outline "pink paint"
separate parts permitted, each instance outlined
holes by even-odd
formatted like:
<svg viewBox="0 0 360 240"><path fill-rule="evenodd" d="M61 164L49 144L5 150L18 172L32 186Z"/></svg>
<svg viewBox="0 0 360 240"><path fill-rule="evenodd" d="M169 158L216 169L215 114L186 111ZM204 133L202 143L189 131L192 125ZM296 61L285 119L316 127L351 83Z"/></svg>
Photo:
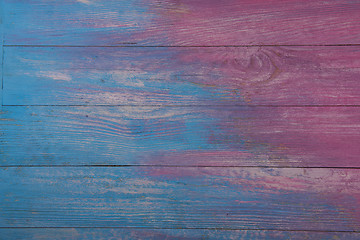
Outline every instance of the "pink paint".
<svg viewBox="0 0 360 240"><path fill-rule="evenodd" d="M235 103L244 101L250 104L298 105L359 104L359 80L360 54L359 48L305 47L253 47L249 48L193 49L186 51L179 51L176 59L182 63L198 66L200 77L183 76L182 79L197 84L203 84L204 88L224 89L229 92L218 99L233 99ZM351 32L360 33L360 27L351 25L351 21L360 21L359 6L349 2L331 1L327 2L265 1L197 1L184 1L180 2L170 0L162 3L161 7L154 6L153 10L159 17L154 24L166 27L160 29L152 28L144 35L150 39L154 36L166 36L169 45L197 45L270 44L330 44L349 43L353 40ZM359 166L359 151L360 114L357 108L280 108L254 108L250 117L241 118L241 111L233 110L220 114L216 108L209 116L218 118L218 126L229 136L242 136L243 140L251 143L246 154L263 157L264 165L329 166ZM355 206L343 206L338 193L342 192L344 198L354 198L359 202L360 190L357 186L360 176L356 170L349 170L349 176L342 176L341 171L321 169L308 170L300 169L279 169L274 173L265 169L243 169L239 171L229 168L166 168L152 170L148 175L173 178L225 176L230 183L249 190L260 189L266 192L310 192L328 200L331 205L344 209L359 221L360 209ZM178 163L183 159L196 165L197 161L204 164L201 151L181 153L167 153L151 162L165 162ZM214 151L207 156L210 166L230 162L236 162L236 155L225 155L222 160ZM237 164L242 165L245 158L239 157ZM231 115L236 116L229 121Z"/></svg>
<svg viewBox="0 0 360 240"><path fill-rule="evenodd" d="M283 1L274 0L270 1L259 0L255 1L245 0L205 1L187 0L183 1L167 0L156 4L152 1L144 0L144 4L151 6L150 10L158 16L155 20L153 27L147 29L144 39L157 39L161 36L165 37L170 45L223 45L246 44L319 44L357 43L358 38L350 33L360 33L360 27L352 23L360 21L359 11L360 5L352 1L297 1L293 0Z"/></svg>
<svg viewBox="0 0 360 240"><path fill-rule="evenodd" d="M296 105L303 104L307 105L352 104L360 104L360 87L358 83L360 63L360 48L356 47L263 47L236 48L226 47L228 48L194 48L178 51L177 59L181 65L193 65L198 66L196 73L202 77L186 76L180 77L186 81L204 85L210 88L224 89L227 94L223 96L223 100L233 99L234 103L244 101L250 104Z"/></svg>
<svg viewBox="0 0 360 240"><path fill-rule="evenodd" d="M267 194L283 194L302 193L307 194L316 201L316 198L323 200L347 213L348 217L360 222L360 210L358 206L360 198L360 190L359 186L360 174L358 170L316 169L275 169L253 168L232 168L153 168L144 170L146 175L156 178L166 179L167 178L180 180L183 178L198 178L217 179L217 181L224 181L225 185L229 184L233 186L237 186L239 191L253 192ZM345 199L354 199L354 205L344 205ZM241 201L235 200L240 205Z"/></svg>

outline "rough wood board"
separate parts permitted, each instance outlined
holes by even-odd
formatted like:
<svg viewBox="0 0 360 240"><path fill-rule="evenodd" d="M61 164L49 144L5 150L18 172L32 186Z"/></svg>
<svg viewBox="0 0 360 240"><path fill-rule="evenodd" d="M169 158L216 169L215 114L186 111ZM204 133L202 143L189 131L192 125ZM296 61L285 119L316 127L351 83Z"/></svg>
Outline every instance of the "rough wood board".
<svg viewBox="0 0 360 240"><path fill-rule="evenodd" d="M341 231L360 231L358 202L360 190L360 171L356 169L314 169L236 168L151 167L101 168L41 167L43 168L1 168L0 173L1 205L0 227L129 227L174 228L262 229Z"/></svg>
<svg viewBox="0 0 360 240"><path fill-rule="evenodd" d="M175 0L158 1L148 0L109 0L105 1L87 0L31 0L27 1L19 0L4 0L6 44L41 44L72 45L112 45L121 44L156 45L227 45L250 44L360 44L359 14L360 6L358 1L341 1L337 0L323 1L300 1L292 0L288 1L274 0L268 1L238 0L212 1L188 0L179 1Z"/></svg>
<svg viewBox="0 0 360 240"><path fill-rule="evenodd" d="M254 105L258 104L283 105L360 105L360 47L264 47L234 48L230 47L210 48L150 48L146 47L104 48L90 48L80 47L72 48L6 47L5 52L4 81L4 105L71 105L146 105L150 104L163 105L182 105L186 104L197 105Z"/></svg>
<svg viewBox="0 0 360 240"><path fill-rule="evenodd" d="M315 239L320 240L337 239L356 240L360 238L360 233L338 232L321 232L287 231L273 231L251 230L217 230L195 229L139 229L127 228L123 229L115 228L45 228L30 228L22 229L0 229L0 237L3 236L8 240L17 240L21 239L26 240L47 240L50 238L54 240L80 240L84 239L89 240L104 240L113 239L132 240L137 239L141 240L178 239L186 240L215 239L240 239L263 240L294 240Z"/></svg>
<svg viewBox="0 0 360 240"><path fill-rule="evenodd" d="M0 137L1 165L34 165L41 164L60 165L117 164L154 165L229 166L288 166L311 167L360 167L359 155L360 129L360 107L352 107L214 107L94 107L48 107L34 106L32 107L3 107L3 111L0 115L1 133Z"/></svg>

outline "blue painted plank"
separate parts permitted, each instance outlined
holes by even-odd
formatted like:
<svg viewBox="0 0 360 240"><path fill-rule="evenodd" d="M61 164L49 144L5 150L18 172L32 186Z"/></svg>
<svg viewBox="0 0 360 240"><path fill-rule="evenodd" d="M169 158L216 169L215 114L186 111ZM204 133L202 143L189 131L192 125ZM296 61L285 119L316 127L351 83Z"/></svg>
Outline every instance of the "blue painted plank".
<svg viewBox="0 0 360 240"><path fill-rule="evenodd" d="M124 167L118 168L59 167L23 168L0 168L0 227L137 227L182 229L203 228L230 229L238 230L245 229L258 229L336 231L360 231L358 198L360 191L360 171L356 169L318 169L236 168L212 167L208 168L188 167Z"/></svg>
<svg viewBox="0 0 360 240"><path fill-rule="evenodd" d="M25 106L23 107L4 107L0 115L1 133L0 137L1 165L28 165L37 164L64 165L111 164L206 166L280 166L321 167L359 167L360 117L360 107L298 107L294 108L282 107L138 107L117 107L105 106L72 107L60 106L55 107Z"/></svg>
<svg viewBox="0 0 360 240"><path fill-rule="evenodd" d="M360 47L297 47L207 48L163 48L137 47L117 48L79 47L73 48L5 47L4 84L4 105L44 105L48 104L61 105L146 105L150 104L161 105L255 105L260 104L283 105L351 105L360 104L359 67Z"/></svg>

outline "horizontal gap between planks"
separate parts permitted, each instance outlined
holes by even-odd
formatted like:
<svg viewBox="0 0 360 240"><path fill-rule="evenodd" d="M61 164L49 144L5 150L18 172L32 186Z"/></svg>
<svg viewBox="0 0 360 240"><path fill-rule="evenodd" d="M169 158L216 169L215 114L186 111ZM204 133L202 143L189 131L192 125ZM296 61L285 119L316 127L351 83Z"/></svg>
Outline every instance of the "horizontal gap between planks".
<svg viewBox="0 0 360 240"><path fill-rule="evenodd" d="M85 226L63 227L62 226L58 227L0 227L0 229L75 229L110 229L143 229L152 230L150 229L157 230L173 230L177 229L184 230L213 230L232 231L236 230L241 231L270 231L279 232L277 231L286 232L322 232L327 233L325 232L340 233L360 233L360 231L352 230L354 231L348 230L338 230L317 230L295 229L262 229L240 228L179 228L170 228L142 227L135 227L115 226L99 227L93 226L89 227Z"/></svg>
<svg viewBox="0 0 360 240"><path fill-rule="evenodd" d="M139 48L137 47L152 48L206 48L229 47L240 47L238 48L245 47L334 47L345 46L343 47L350 46L360 46L360 44L253 44L245 45L247 44L241 45L138 45L135 43L122 43L118 45L38 45L6 44L2 45L5 47L60 47L58 48L65 47L92 47L96 48L97 47L110 47L108 48L116 47L120 48L124 47L124 48L128 47L132 48L134 47Z"/></svg>
<svg viewBox="0 0 360 240"><path fill-rule="evenodd" d="M205 104L203 105L199 104L195 105L189 104L68 104L64 105L60 104L29 104L25 105L13 104L15 105L9 104L4 104L3 107L267 107L271 108L276 107L282 108L280 107L315 107L313 108L322 107L352 107L356 108L360 107L360 105L348 105L344 104L340 105L305 105L307 104L301 105L275 105L255 104L251 105L239 104Z"/></svg>
<svg viewBox="0 0 360 240"><path fill-rule="evenodd" d="M281 169L359 169L360 171L360 167L332 167L308 166L272 166L240 165L227 165L223 166L203 165L159 165L137 164L139 165L133 164L74 164L76 165L62 164L57 165L49 164L20 164L18 165L0 165L0 168L21 168L19 167L28 168L51 168L55 167L62 168L86 168L90 167L101 168L121 168L144 167L149 167L184 168L258 168Z"/></svg>

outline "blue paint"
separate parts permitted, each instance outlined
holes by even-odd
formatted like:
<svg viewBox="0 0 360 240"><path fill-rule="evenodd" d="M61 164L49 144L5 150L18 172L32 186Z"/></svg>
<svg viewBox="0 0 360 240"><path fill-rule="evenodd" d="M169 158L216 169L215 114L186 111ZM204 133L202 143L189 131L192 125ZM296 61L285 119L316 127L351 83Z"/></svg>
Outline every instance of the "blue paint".
<svg viewBox="0 0 360 240"><path fill-rule="evenodd" d="M11 105L41 105L45 104L54 105L89 105L146 105L151 104L192 105L225 104L230 100L230 104L234 103L235 98L228 99L225 95L224 89L211 87L205 87L195 83L203 81L195 78L217 78L217 76L187 76L186 74L197 72L201 65L180 62L175 59L179 53L186 54L183 49L165 48L51 48L30 48L5 48L4 83L4 105ZM239 98L235 104L245 103Z"/></svg>
<svg viewBox="0 0 360 240"><path fill-rule="evenodd" d="M4 0L3 8L4 16L4 30L8 33L5 39L5 44L14 44L14 39L18 42L36 41L39 44L59 44L82 45L101 45L107 39L111 39L113 44L120 44L132 43L133 34L145 30L146 26L142 23L150 22L153 17L151 14L144 14L149 7L136 1L130 0L115 1L117 0L105 1L96 1L88 0L89 4L74 0L64 0L62 1L50 0L40 4L40 9L37 0L32 2L19 0ZM38 30L31 29L36 25Z"/></svg>
<svg viewBox="0 0 360 240"><path fill-rule="evenodd" d="M202 108L144 107L140 108L126 107L56 107L39 107L5 107L1 115L3 128L0 143L2 154L1 165L22 164L145 164L149 163L144 157L163 153L171 150L182 151L228 149L227 143L210 141L213 135L221 134L222 130L217 127L217 120ZM238 142L237 151L241 151L242 142Z"/></svg>
<svg viewBox="0 0 360 240"><path fill-rule="evenodd" d="M4 216L0 218L0 227L34 227L38 226L51 227L146 227L179 228L271 229L281 228L328 230L346 230L350 231L355 228L348 224L338 210L327 206L327 199L319 198L317 194L286 191L273 192L265 186L250 189L247 185L228 184L235 180L244 181L257 181L249 175L227 177L215 174L228 170L220 168L214 169L176 168L186 175L175 178L166 172L175 170L167 168L147 168L143 167L129 168L59 168L22 168L1 169L0 180L0 209ZM161 176L156 174L162 172ZM186 173L195 174L191 176Z"/></svg>

